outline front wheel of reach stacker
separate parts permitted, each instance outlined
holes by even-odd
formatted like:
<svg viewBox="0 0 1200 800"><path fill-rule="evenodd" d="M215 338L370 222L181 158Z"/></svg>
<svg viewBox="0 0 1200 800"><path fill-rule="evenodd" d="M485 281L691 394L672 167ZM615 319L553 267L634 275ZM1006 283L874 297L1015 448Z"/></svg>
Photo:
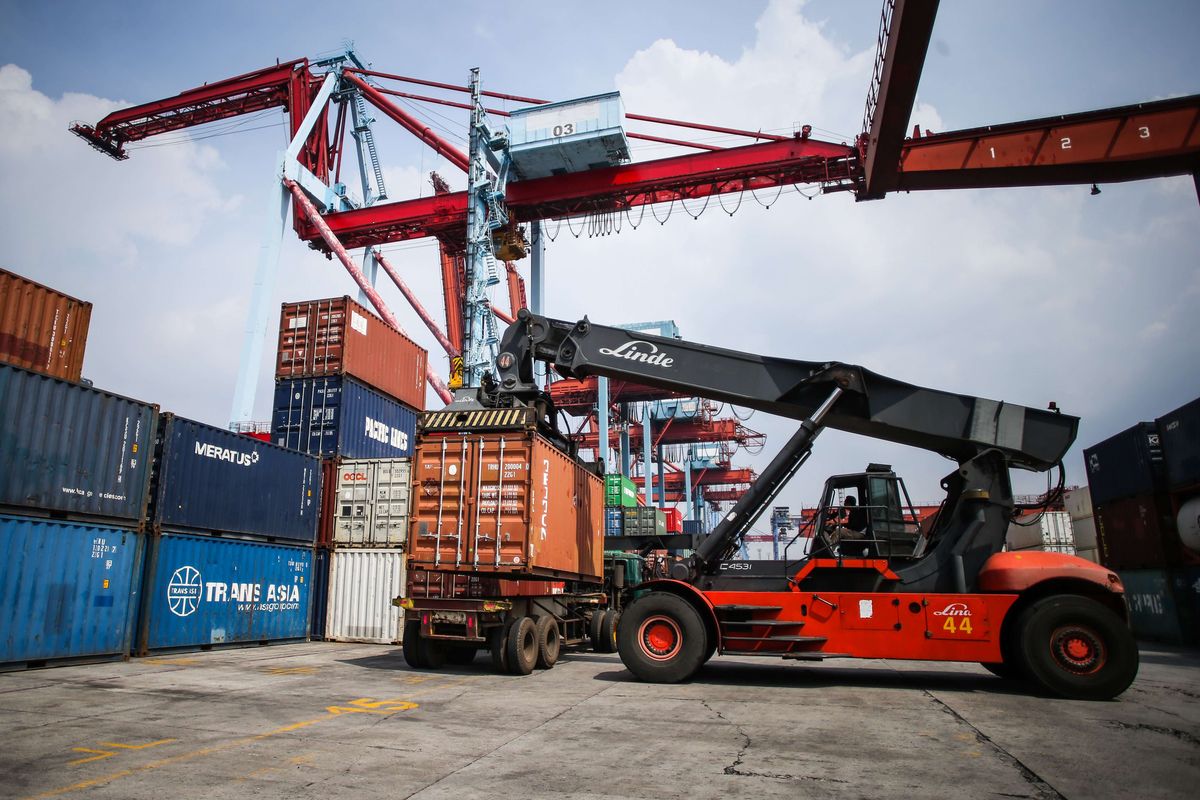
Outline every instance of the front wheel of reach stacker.
<svg viewBox="0 0 1200 800"><path fill-rule="evenodd" d="M1111 699L1122 693L1136 677L1139 658L1135 639L1125 622L1114 612L1095 600L1077 595L1055 595L1038 600L1022 612L1018 625L1018 635L1024 668L1029 677L1049 691L1071 699L1100 700Z"/></svg>
<svg viewBox="0 0 1200 800"><path fill-rule="evenodd" d="M707 649L707 637L704 624L699 614L687 601L676 595L663 592L650 592L632 603L624 612L618 631L618 651L625 666L640 680L661 683L676 683L689 678L702 666Z"/></svg>

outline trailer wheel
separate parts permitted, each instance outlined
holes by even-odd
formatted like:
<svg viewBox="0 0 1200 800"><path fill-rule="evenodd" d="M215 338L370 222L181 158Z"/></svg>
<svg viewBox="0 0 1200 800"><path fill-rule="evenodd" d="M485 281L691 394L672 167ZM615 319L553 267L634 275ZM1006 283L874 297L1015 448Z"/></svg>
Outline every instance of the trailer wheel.
<svg viewBox="0 0 1200 800"><path fill-rule="evenodd" d="M424 669L429 666L424 660L421 646L420 623L417 619L405 620L402 642L402 650L405 661L410 668L417 669Z"/></svg>
<svg viewBox="0 0 1200 800"><path fill-rule="evenodd" d="M439 669L445 665L447 658L447 645L442 641L419 637L417 648L419 659L430 669Z"/></svg>
<svg viewBox="0 0 1200 800"><path fill-rule="evenodd" d="M1123 692L1132 682L1138 671L1138 650L1133 636L1126 624L1113 612L1096 601L1077 595L1056 595L1037 601L1021 614L1017 631L1022 663L1028 676L1050 692L1073 699L1096 700L1112 699Z"/></svg>
<svg viewBox="0 0 1200 800"><path fill-rule="evenodd" d="M589 634L592 644L592 648L594 652L601 653L607 652L603 649L604 640L602 634L602 626L604 613L605 609L597 608L592 615L589 626Z"/></svg>
<svg viewBox="0 0 1200 800"><path fill-rule="evenodd" d="M603 652L608 653L616 652L618 648L617 639L617 629L620 616L618 612L614 609L609 609L604 612L601 623L601 642L603 646Z"/></svg>
<svg viewBox="0 0 1200 800"><path fill-rule="evenodd" d="M690 678L702 665L707 648L707 638L704 623L694 608L683 598L664 592L651 592L634 601L625 611L618 633L618 649L623 663L639 680L661 683L676 683Z"/></svg>
<svg viewBox="0 0 1200 800"><path fill-rule="evenodd" d="M489 647L493 669L500 674L508 674L507 641L508 626L502 624L492 629L489 635Z"/></svg>
<svg viewBox="0 0 1200 800"><path fill-rule="evenodd" d="M535 631L537 643L537 667L544 669L552 668L557 662L561 649L561 638L556 619L548 614L537 617L535 625Z"/></svg>
<svg viewBox="0 0 1200 800"><path fill-rule="evenodd" d="M522 617L511 625L508 633L506 646L509 671L514 674L527 675L532 672L537 661L538 649L535 623L531 617Z"/></svg>

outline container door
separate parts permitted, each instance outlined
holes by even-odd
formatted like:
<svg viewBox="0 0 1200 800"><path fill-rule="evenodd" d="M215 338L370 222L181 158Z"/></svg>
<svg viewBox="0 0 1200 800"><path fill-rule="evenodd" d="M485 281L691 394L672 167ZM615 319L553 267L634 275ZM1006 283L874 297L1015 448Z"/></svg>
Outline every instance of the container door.
<svg viewBox="0 0 1200 800"><path fill-rule="evenodd" d="M368 530L369 522L368 507L371 491L369 483L371 462L361 461L345 461L341 465L337 475L338 482L333 537L335 545L344 547L349 546L363 546L368 540Z"/></svg>
<svg viewBox="0 0 1200 800"><path fill-rule="evenodd" d="M426 438L420 445L414 465L411 537L409 543L409 552L415 562L430 568L451 568L469 563L465 549L470 521L468 502L474 487L474 441L464 437Z"/></svg>
<svg viewBox="0 0 1200 800"><path fill-rule="evenodd" d="M373 511L371 521L370 541L375 547L402 547L406 540L411 478L411 466L408 461L388 460L378 462L375 478Z"/></svg>
<svg viewBox="0 0 1200 800"><path fill-rule="evenodd" d="M531 474L540 475L537 463L531 464L529 440L524 434L492 435L471 440L475 455L473 478L475 482L474 501L470 516L469 545L472 565L480 568L522 572L530 559L527 538L535 538L529 531L540 528L544 537L547 517L546 496L530 486ZM543 477L549 486L550 477L548 473Z"/></svg>

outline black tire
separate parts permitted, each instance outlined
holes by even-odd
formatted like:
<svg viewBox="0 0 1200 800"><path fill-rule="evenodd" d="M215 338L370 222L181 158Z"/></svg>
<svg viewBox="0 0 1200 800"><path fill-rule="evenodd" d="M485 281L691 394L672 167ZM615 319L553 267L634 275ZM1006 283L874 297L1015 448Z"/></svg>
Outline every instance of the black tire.
<svg viewBox="0 0 1200 800"><path fill-rule="evenodd" d="M707 638L706 646L702 663L707 663L714 655L717 649L717 637L707 637L707 629L706 632L706 640Z"/></svg>
<svg viewBox="0 0 1200 800"><path fill-rule="evenodd" d="M550 669L557 663L561 650L561 638L556 618L547 614L537 617L535 624L535 633L538 646L538 650L536 666L541 669Z"/></svg>
<svg viewBox="0 0 1200 800"><path fill-rule="evenodd" d="M421 639L420 632L420 622L415 619L405 621L402 642L402 649L404 658L408 666L414 669L426 669L429 665L423 660L423 652L420 646Z"/></svg>
<svg viewBox="0 0 1200 800"><path fill-rule="evenodd" d="M702 666L708 646L705 626L698 612L684 598L665 592L649 592L632 603L625 611L617 633L619 654L626 667L641 681L660 683L675 683L689 679Z"/></svg>
<svg viewBox="0 0 1200 800"><path fill-rule="evenodd" d="M618 648L617 639L617 631L620 614L614 609L609 609L604 612L601 623L600 635L603 646L603 652L608 653L616 652Z"/></svg>
<svg viewBox="0 0 1200 800"><path fill-rule="evenodd" d="M507 645L507 626L501 625L492 629L489 635L489 648L493 669L500 674L508 674Z"/></svg>
<svg viewBox="0 0 1200 800"><path fill-rule="evenodd" d="M465 666L473 663L477 654L477 648L470 646L459 645L447 647L445 659L448 664L456 666Z"/></svg>
<svg viewBox="0 0 1200 800"><path fill-rule="evenodd" d="M1139 657L1135 640L1127 625L1117 615L1097 601L1079 595L1055 595L1036 602L1022 612L1015 631L1025 675L1050 692L1070 699L1093 700L1111 699L1122 693L1136 677Z"/></svg>
<svg viewBox="0 0 1200 800"><path fill-rule="evenodd" d="M531 674L537 662L538 650L535 624L532 618L522 617L510 626L506 642L507 662L510 674L525 675Z"/></svg>
<svg viewBox="0 0 1200 800"><path fill-rule="evenodd" d="M418 655L428 669L438 669L445 666L448 647L443 641L436 640L420 637L418 641Z"/></svg>
<svg viewBox="0 0 1200 800"><path fill-rule="evenodd" d="M601 628L605 609L597 608L593 613L589 625L589 636L591 640L593 652L602 653L606 652L603 648L603 638Z"/></svg>

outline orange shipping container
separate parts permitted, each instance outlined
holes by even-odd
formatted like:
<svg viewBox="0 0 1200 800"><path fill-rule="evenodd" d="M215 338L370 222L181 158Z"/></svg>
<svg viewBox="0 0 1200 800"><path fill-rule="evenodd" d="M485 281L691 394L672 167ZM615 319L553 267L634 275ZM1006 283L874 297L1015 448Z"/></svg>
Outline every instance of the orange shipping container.
<svg viewBox="0 0 1200 800"><path fill-rule="evenodd" d="M391 327L364 307L345 297L282 304L277 359L276 378L286 379L316 377L331 375L349 375L417 410L424 410L427 352L416 343Z"/></svg>
<svg viewBox="0 0 1200 800"><path fill-rule="evenodd" d="M92 305L7 271L0 269L0 361L73 382L80 380Z"/></svg>
<svg viewBox="0 0 1200 800"><path fill-rule="evenodd" d="M418 569L495 574L514 579L536 577L600 582L603 568L603 481L533 431L512 430L499 432L430 434L423 436L413 463L413 509L409 540L410 566Z"/></svg>

